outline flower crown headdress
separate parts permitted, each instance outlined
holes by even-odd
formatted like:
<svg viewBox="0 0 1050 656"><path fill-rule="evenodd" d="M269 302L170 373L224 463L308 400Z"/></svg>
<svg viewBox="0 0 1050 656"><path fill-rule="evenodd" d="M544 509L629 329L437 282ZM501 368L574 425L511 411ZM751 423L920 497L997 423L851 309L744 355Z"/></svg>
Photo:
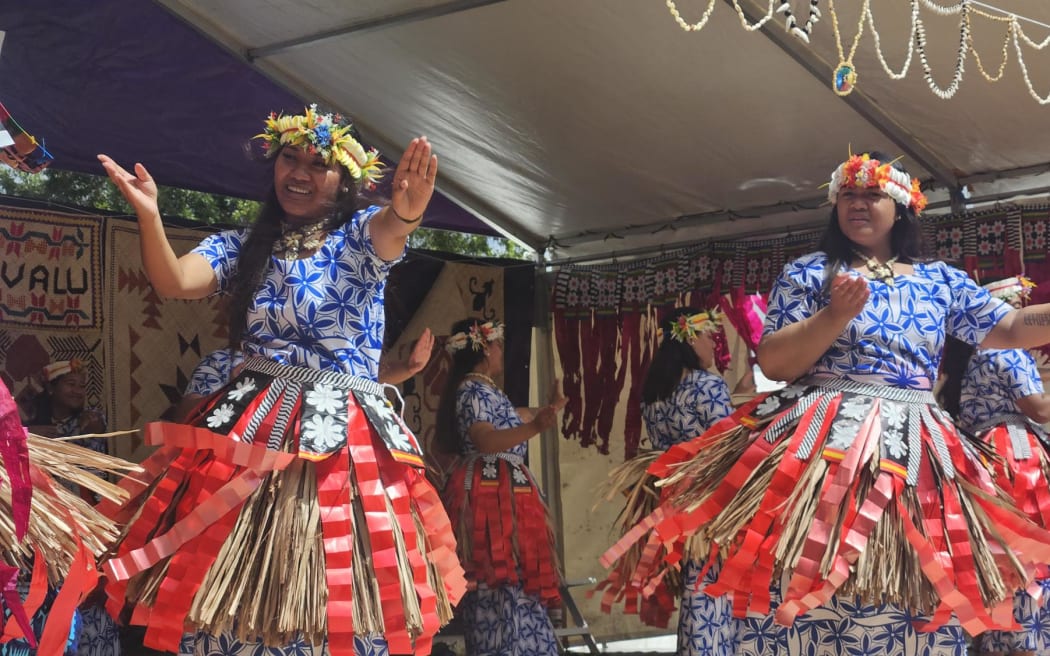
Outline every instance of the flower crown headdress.
<svg viewBox="0 0 1050 656"><path fill-rule="evenodd" d="M77 359L58 361L51 363L43 368L43 375L44 381L50 383L63 376L70 373L77 373L83 370L83 365L81 361Z"/></svg>
<svg viewBox="0 0 1050 656"><path fill-rule="evenodd" d="M716 310L709 310L690 315L680 315L672 324L670 337L682 343L687 343L699 334L716 332L720 328L723 315ZM665 334L662 327L657 330L658 340L663 340Z"/></svg>
<svg viewBox="0 0 1050 656"><path fill-rule="evenodd" d="M382 177L383 166L379 159L379 152L373 148L366 151L353 135L352 124L343 121L342 115L318 113L316 103L306 108L303 115L288 116L271 113L265 123L265 131L252 138L265 140L263 145L267 157L273 157L283 145L302 148L311 154L319 154L327 166L335 162L346 168L354 182L362 182L371 187Z"/></svg>
<svg viewBox="0 0 1050 656"><path fill-rule="evenodd" d="M504 335L504 325L495 319L484 323L475 322L468 330L451 335L446 342L446 349L451 355L464 349L469 345L472 350L479 351L486 349L489 342L502 340Z"/></svg>
<svg viewBox="0 0 1050 656"><path fill-rule="evenodd" d="M1026 276L1020 275L1001 280L983 285L992 297L1002 300L1008 303L1012 303L1018 299L1022 305L1027 304L1031 291L1036 285Z"/></svg>
<svg viewBox="0 0 1050 656"><path fill-rule="evenodd" d="M828 185L828 198L831 203L836 203L838 193L842 187L863 188L879 188L897 203L913 209L918 216L927 205L927 199L921 190L919 181L892 166L893 162L884 163L872 158L867 154L859 155L852 155L835 169Z"/></svg>

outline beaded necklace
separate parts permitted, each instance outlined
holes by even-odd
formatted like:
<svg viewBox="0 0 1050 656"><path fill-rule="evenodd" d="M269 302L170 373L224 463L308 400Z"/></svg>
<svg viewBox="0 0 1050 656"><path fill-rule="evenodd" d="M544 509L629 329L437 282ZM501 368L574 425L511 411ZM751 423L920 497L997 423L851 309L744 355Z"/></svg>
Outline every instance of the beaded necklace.
<svg viewBox="0 0 1050 656"><path fill-rule="evenodd" d="M470 372L464 375L476 378L488 384L495 389L499 391L500 387L492 378L485 374L477 372Z"/></svg>

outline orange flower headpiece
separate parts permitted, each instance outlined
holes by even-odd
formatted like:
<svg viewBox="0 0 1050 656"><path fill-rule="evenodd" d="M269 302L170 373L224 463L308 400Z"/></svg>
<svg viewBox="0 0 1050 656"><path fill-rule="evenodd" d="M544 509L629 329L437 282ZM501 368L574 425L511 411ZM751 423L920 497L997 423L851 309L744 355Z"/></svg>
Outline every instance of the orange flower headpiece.
<svg viewBox="0 0 1050 656"><path fill-rule="evenodd" d="M46 382L51 382L69 373L77 373L83 370L83 365L81 361L77 359L53 362L43 368L43 377Z"/></svg>
<svg viewBox="0 0 1050 656"><path fill-rule="evenodd" d="M451 355L468 347L475 351L480 351L487 348L488 343L504 339L504 327L501 322L494 320L482 323L475 322L468 331L460 332L450 336L446 342L446 349Z"/></svg>
<svg viewBox="0 0 1050 656"><path fill-rule="evenodd" d="M303 115L288 116L271 113L265 123L265 131L252 138L263 139L267 157L272 157L284 146L289 145L305 149L308 153L320 155L326 165L337 163L346 168L353 180L371 186L381 178L383 166L379 159L378 151L373 148L366 151L362 144L354 137L352 125L338 115L319 113L316 105L309 105Z"/></svg>
<svg viewBox="0 0 1050 656"><path fill-rule="evenodd" d="M833 172L828 187L828 200L835 204L840 188L879 188L897 203L913 209L918 216L927 205L927 199L921 190L919 181L892 166L892 162L884 163L872 158L868 154L852 155Z"/></svg>

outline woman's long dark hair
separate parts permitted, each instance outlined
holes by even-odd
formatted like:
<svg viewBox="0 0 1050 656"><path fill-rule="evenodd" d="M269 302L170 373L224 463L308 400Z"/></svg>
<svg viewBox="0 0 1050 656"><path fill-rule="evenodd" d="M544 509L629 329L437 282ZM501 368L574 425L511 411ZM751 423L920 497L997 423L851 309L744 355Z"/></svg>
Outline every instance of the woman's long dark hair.
<svg viewBox="0 0 1050 656"><path fill-rule="evenodd" d="M914 209L895 202L897 217L890 234L892 254L902 263L914 263L924 259L925 251L923 233ZM830 220L817 249L827 254L828 262L822 287L822 293L826 295L830 293L831 282L844 265L848 267L854 258L853 251L859 247L844 235L840 226L836 203L832 208ZM878 151L871 151L865 154L884 163L889 161L886 155ZM894 169L908 173L899 161L892 164Z"/></svg>
<svg viewBox="0 0 1050 656"><path fill-rule="evenodd" d="M279 152L270 159L270 187L266 198L238 256L237 266L230 286L229 325L229 344L232 349L242 349L241 343L247 328L247 312L269 268L274 244L282 234L282 224L285 214L277 198L273 170L275 159L280 156ZM324 227L326 233L341 226L358 208L359 185L352 181L347 170L340 166L340 184Z"/></svg>
<svg viewBox="0 0 1050 656"><path fill-rule="evenodd" d="M438 408L436 419L435 444L440 451L450 454L459 454L463 443L463 437L459 432L457 424L456 401L457 391L465 376L484 360L487 353L483 350L474 350L469 343L466 347L452 354L452 362ZM475 318L468 318L453 323L450 335L468 331L476 323L484 323L485 319Z"/></svg>
<svg viewBox="0 0 1050 656"><path fill-rule="evenodd" d="M643 403L649 404L670 398L680 382L685 369L698 370L703 368L701 361L691 345L677 340L672 336L672 328L682 316L691 316L701 311L694 308L685 307L676 309L662 321L663 338L655 353L643 383L642 394Z"/></svg>
<svg viewBox="0 0 1050 656"><path fill-rule="evenodd" d="M975 347L947 334L942 355L940 374L945 380L940 388L937 399L941 406L953 417L957 419L959 415L962 383L970 361L975 351Z"/></svg>

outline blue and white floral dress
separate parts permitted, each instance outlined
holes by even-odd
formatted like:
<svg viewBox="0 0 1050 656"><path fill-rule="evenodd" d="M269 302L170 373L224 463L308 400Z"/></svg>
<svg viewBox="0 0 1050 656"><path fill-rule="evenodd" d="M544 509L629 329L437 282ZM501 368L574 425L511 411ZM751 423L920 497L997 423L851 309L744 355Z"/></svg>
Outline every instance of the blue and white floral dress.
<svg viewBox="0 0 1050 656"><path fill-rule="evenodd" d="M805 376L779 391L757 397L700 437L669 449L649 470L665 479L667 501L645 521L665 544L678 545L686 537L703 534L720 546L724 564L717 581L706 589L711 594L732 594L735 614L745 614L737 646L739 654L906 654L962 656L966 649L964 629L972 634L1003 625L1015 581L1032 578L1035 566L1016 568L1002 553L1012 553L1029 566L1048 555L1047 533L1001 506L1010 502L994 485L979 455L980 445L961 435L931 395L946 332L976 346L1010 310L959 271L940 262L914 264L914 273L896 276L892 284L869 279L870 299ZM830 301L822 291L828 257L816 252L787 264L769 298L766 335L812 316Z"/></svg>
<svg viewBox="0 0 1050 656"><path fill-rule="evenodd" d="M477 422L491 423L498 430L514 428L524 423L509 398L500 390L479 379L467 377L457 390L456 399L457 428L462 438L462 459L451 473L442 496L456 530L460 558L475 589L467 594L456 613L463 622L468 654L475 656L552 656L560 652L546 607L560 604L560 576L547 508L525 461L527 447L525 442L497 454L481 454L469 438L469 429Z"/></svg>
<svg viewBox="0 0 1050 656"><path fill-rule="evenodd" d="M704 370L689 370L669 398L642 405L642 415L651 444L656 449L664 451L674 445L700 435L716 422L732 413L730 392L723 378ZM720 567L716 562L708 568L699 588L696 581L705 563L688 559L684 566L679 616L677 654L688 656L734 656L736 649L737 623L733 617L731 600L724 596L712 598L703 591L706 584L715 581Z"/></svg>
<svg viewBox="0 0 1050 656"><path fill-rule="evenodd" d="M228 383L234 370L244 362L244 355L241 351L228 348L215 350L205 355L191 373L190 380L184 392L187 396L192 395L203 397L210 395Z"/></svg>
<svg viewBox="0 0 1050 656"><path fill-rule="evenodd" d="M152 489L126 480L134 495L128 506L109 509L119 517L134 518L114 557L106 562L111 610L131 605L133 623L146 625L146 647L206 654L255 654L265 646L287 654L329 653L346 656L428 653L431 639L466 585L455 555L451 528L436 492L424 477L418 443L386 401L376 380L384 327L383 297L387 274L396 261L381 260L372 245L368 225L380 208L370 206L331 231L313 256L291 261L273 256L247 313L244 368L198 408L187 424L148 424L147 439L163 447L145 463ZM221 292L228 291L247 232L238 229L209 236L194 250L211 264ZM182 640L184 626L201 631L195 645ZM444 587L447 596L439 596L431 583Z"/></svg>
<svg viewBox="0 0 1050 656"><path fill-rule="evenodd" d="M992 445L1002 459L994 463L997 483L1012 496L1017 506L1043 528L1050 526L1050 480L1045 464L1050 446L1045 430L1023 414L1015 402L1023 398L1043 394L1044 389L1035 360L1028 352L1018 349L978 349L972 356L962 381L960 398L959 425ZM979 643L985 653L1033 652L1041 654L1050 652L1050 610L1047 606L1050 580L1040 580L1041 588L1038 600L1023 590L1015 592L1013 614L1020 627L1019 631L988 631L980 636Z"/></svg>

